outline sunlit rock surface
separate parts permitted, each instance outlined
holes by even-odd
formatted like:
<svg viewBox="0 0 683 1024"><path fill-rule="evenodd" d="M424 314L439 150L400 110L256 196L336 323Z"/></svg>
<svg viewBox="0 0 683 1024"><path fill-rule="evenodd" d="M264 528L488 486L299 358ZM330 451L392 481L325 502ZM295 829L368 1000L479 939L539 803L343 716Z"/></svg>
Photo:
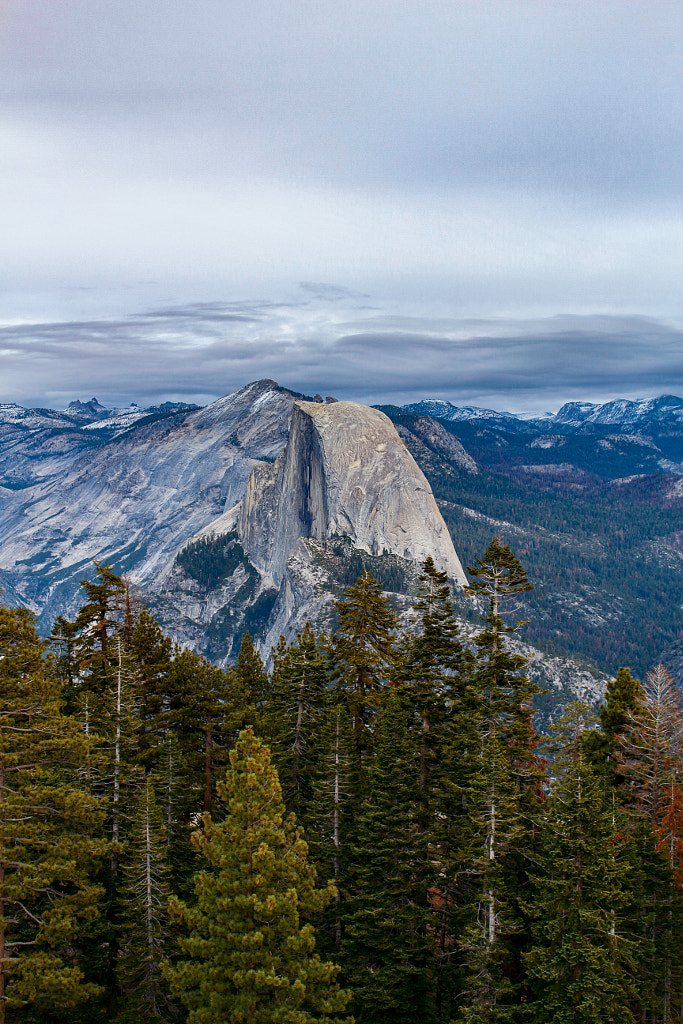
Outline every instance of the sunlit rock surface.
<svg viewBox="0 0 683 1024"><path fill-rule="evenodd" d="M340 535L350 537L353 546L374 555L393 554L421 563L429 555L460 586L467 581L430 487L390 420L381 412L349 401L325 405L300 401L295 402L287 446L274 464L255 467L247 482L238 524L239 537L253 564L279 587L284 578L287 562L299 538L310 537L318 541Z"/></svg>

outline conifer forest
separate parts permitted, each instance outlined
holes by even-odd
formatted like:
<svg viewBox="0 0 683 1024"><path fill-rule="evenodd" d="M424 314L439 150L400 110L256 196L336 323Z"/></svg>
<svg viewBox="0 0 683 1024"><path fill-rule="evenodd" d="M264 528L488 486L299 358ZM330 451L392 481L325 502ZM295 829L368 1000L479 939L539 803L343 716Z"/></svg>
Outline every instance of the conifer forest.
<svg viewBox="0 0 683 1024"><path fill-rule="evenodd" d="M460 638L447 579L428 557L423 565L412 616L399 621L380 584L366 570L343 592L330 633L315 633L310 624L289 644L282 638L267 668L246 632L235 664L223 669L167 637L128 581L97 562L74 620L57 619L49 641L39 638L33 613L21 608L0 608L0 1024L77 1024L159 1022L274 1024L494 1024L672 1024L683 1020L683 706L667 669L658 665L639 682L625 666L610 682L599 712L575 702L543 736L533 728L534 687L507 640L525 625L516 621L519 602L531 586L524 567L508 546L496 538L468 570L482 618L474 642Z"/></svg>

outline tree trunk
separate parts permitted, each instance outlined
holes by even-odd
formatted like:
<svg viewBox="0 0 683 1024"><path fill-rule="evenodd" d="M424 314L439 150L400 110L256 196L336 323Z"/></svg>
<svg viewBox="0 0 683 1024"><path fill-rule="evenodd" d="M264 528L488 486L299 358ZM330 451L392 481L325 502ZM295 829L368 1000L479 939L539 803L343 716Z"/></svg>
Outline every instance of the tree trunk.
<svg viewBox="0 0 683 1024"><path fill-rule="evenodd" d="M4 925L6 904L4 897L5 866L4 861L0 861L0 1024L4 1024L5 1020L5 975L6 953L6 934ZM4 800L4 769L0 766L0 809ZM4 823L0 820L0 826Z"/></svg>
<svg viewBox="0 0 683 1024"><path fill-rule="evenodd" d="M211 718L207 717L205 733L205 772L204 801L204 811L210 813L212 805L212 739Z"/></svg>
<svg viewBox="0 0 683 1024"><path fill-rule="evenodd" d="M338 949L341 944L341 921L339 914L340 897L338 884L340 871L339 856L340 843L339 822L339 811L340 795L339 788L340 754L340 712L337 713L335 748L334 808L333 813L333 842L335 850L333 864L335 883L335 901L337 912L337 918L335 924L335 944Z"/></svg>
<svg viewBox="0 0 683 1024"><path fill-rule="evenodd" d="M166 827L166 838L167 846L170 846L171 840L172 811L173 803L173 770L172 737L169 741L169 758L168 779Z"/></svg>
<svg viewBox="0 0 683 1024"><path fill-rule="evenodd" d="M489 902L488 921L488 945L492 946L496 937L496 916L495 895L491 886L489 886L488 897ZM496 808L495 798L491 800L490 809L490 837L488 858L491 865L495 858L496 824Z"/></svg>
<svg viewBox="0 0 683 1024"><path fill-rule="evenodd" d="M114 781L112 815L112 840L116 843L119 837L119 810L120 788L121 746L122 681L122 671L121 642L119 637L118 646L118 660L117 683L115 741L114 760ZM116 879L118 864L118 855L115 851L112 856L112 877Z"/></svg>
<svg viewBox="0 0 683 1024"><path fill-rule="evenodd" d="M427 791L428 773L428 750L427 735L430 729L430 720L425 709L422 718L422 739L420 759L420 787L423 792Z"/></svg>
<svg viewBox="0 0 683 1024"><path fill-rule="evenodd" d="M301 735L304 706L304 700L303 700L306 677L304 670L299 690L299 698L296 727L293 748L294 754L292 766L292 800L298 789L301 747Z"/></svg>
<svg viewBox="0 0 683 1024"><path fill-rule="evenodd" d="M153 926L154 922L153 907L152 878L151 847L150 824L149 793L149 779L146 786L145 829L145 846L146 860L145 864L146 876L146 908L147 942L150 959L153 963L153 951L154 947L153 936Z"/></svg>
<svg viewBox="0 0 683 1024"><path fill-rule="evenodd" d="M84 728L87 741L86 781L87 791L89 795L91 791L90 762L90 735L89 712L89 696L86 690L85 695L84 718Z"/></svg>

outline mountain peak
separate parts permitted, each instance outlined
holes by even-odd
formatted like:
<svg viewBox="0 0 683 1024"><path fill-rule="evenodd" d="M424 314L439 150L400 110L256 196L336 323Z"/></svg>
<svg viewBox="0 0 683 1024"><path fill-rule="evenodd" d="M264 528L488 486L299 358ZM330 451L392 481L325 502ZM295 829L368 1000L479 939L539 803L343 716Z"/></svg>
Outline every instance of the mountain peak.
<svg viewBox="0 0 683 1024"><path fill-rule="evenodd" d="M111 411L99 403L95 396L87 402L82 402L79 400L72 401L65 410L67 415L72 415L81 418L97 419L104 418L110 415Z"/></svg>

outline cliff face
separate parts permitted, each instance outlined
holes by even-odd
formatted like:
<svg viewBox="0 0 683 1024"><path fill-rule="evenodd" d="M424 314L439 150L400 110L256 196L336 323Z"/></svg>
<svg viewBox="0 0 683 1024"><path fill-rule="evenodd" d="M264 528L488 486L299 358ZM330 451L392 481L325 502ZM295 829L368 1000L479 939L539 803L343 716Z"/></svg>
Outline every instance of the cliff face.
<svg viewBox="0 0 683 1024"><path fill-rule="evenodd" d="M274 464L256 466L248 479L238 522L239 539L254 565L279 588L285 576L288 560L299 539L309 537L320 542L339 534L349 537L353 545L375 556L388 552L419 563L431 554L439 568L444 569L455 582L463 586L466 580L449 534L427 482L389 419L380 411L351 402L340 402L327 405L298 401L294 405L287 445Z"/></svg>

